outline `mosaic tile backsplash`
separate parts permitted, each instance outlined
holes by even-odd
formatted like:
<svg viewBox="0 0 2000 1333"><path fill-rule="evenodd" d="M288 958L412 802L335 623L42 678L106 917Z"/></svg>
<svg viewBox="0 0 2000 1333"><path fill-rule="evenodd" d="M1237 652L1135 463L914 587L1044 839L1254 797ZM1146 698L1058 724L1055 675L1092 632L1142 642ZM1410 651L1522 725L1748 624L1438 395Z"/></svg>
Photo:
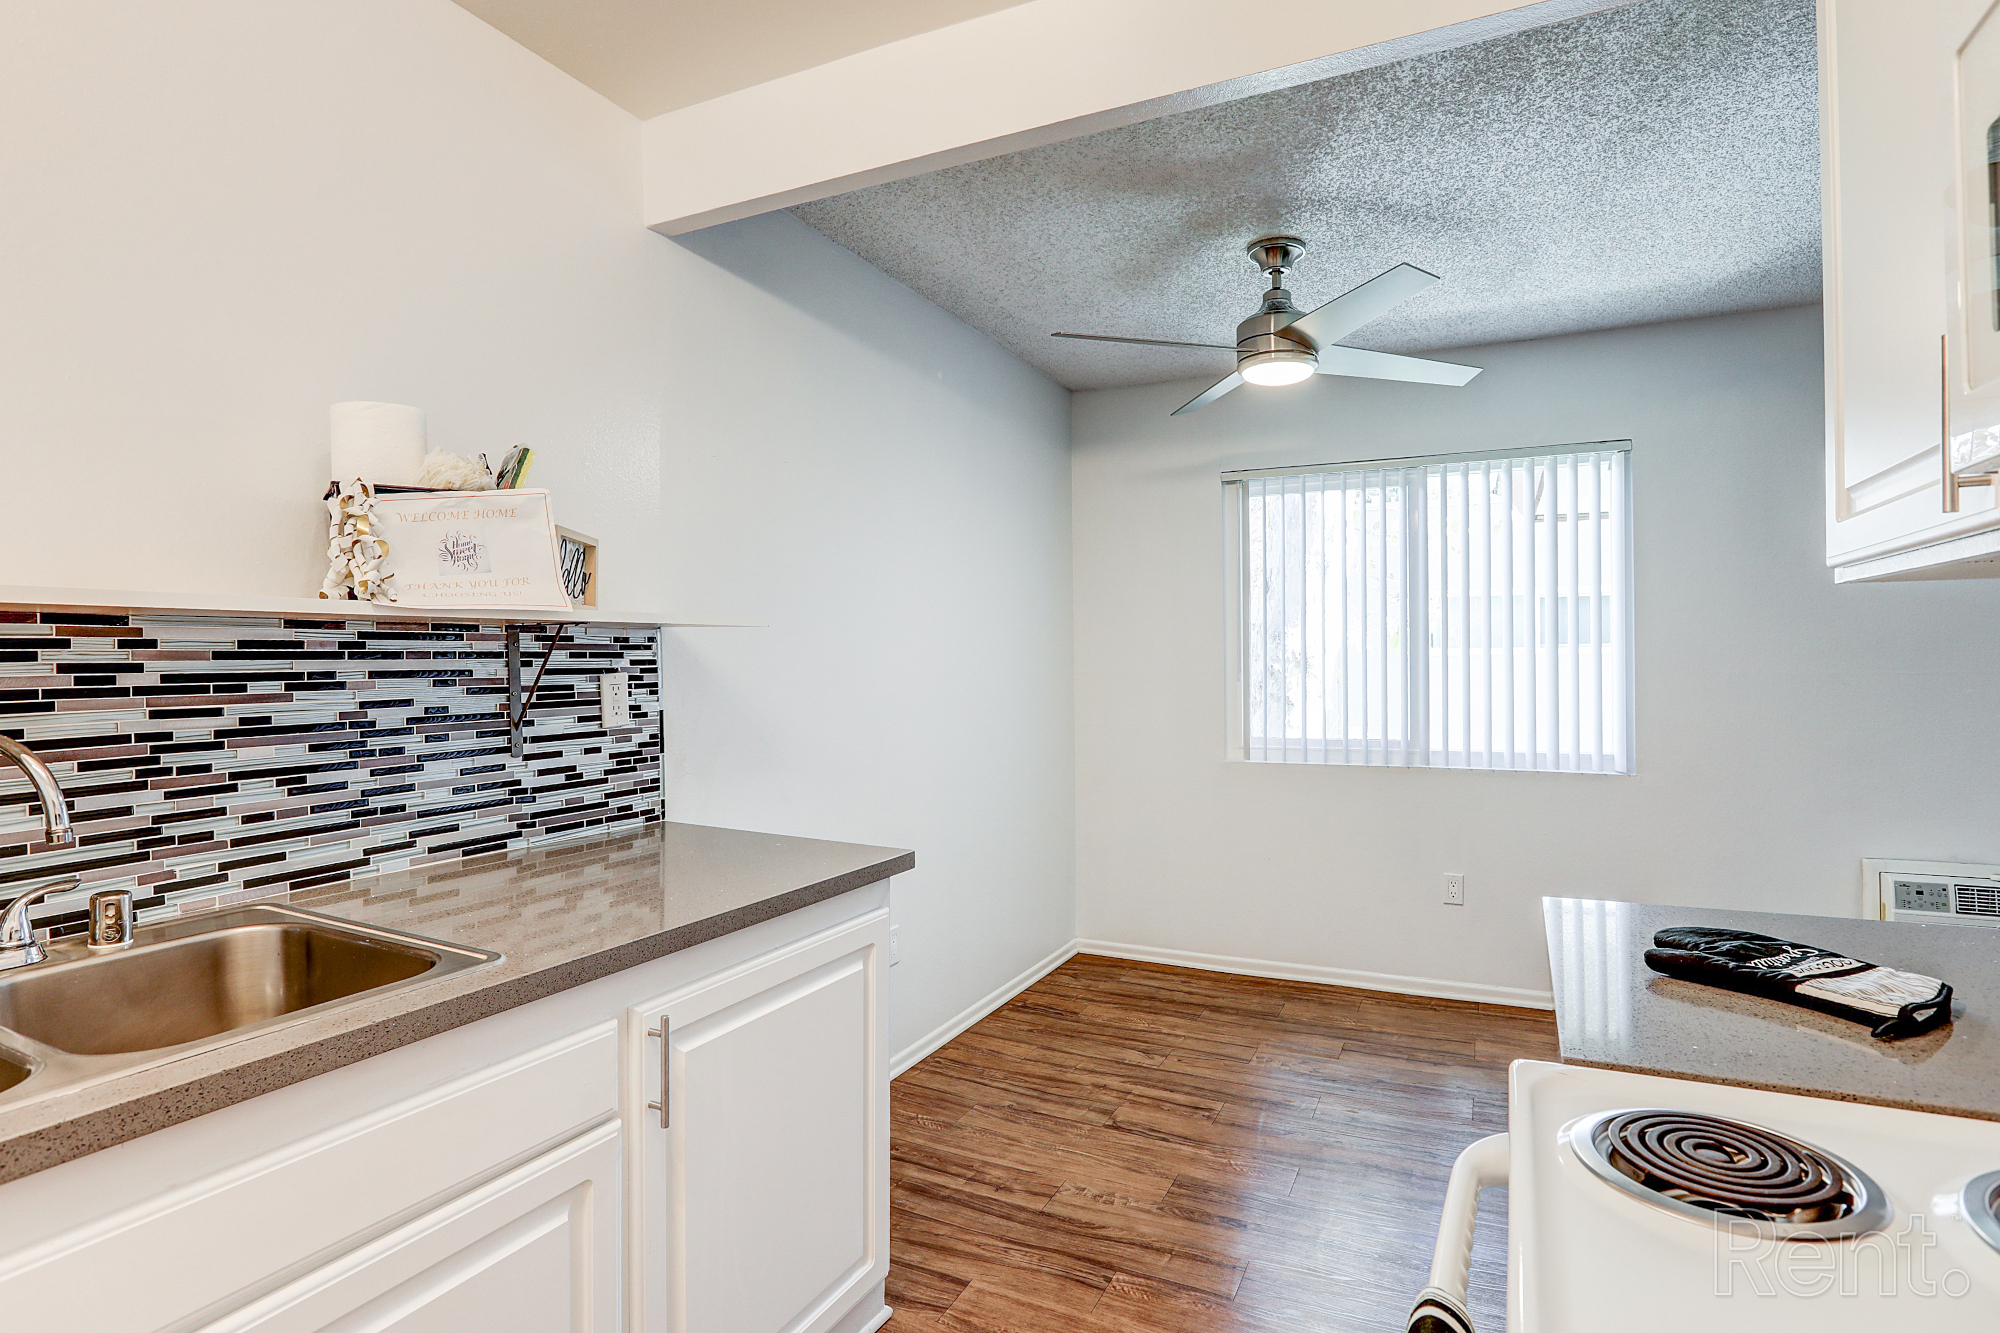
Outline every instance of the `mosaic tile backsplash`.
<svg viewBox="0 0 2000 1333"><path fill-rule="evenodd" d="M654 821L661 817L659 653L652 630L579 626L564 632L529 709L524 759L511 759L506 730L505 627L469 623L197 618L0 612L0 728L49 763L68 796L79 845L49 849L32 788L12 765L0 764L0 903L53 876L79 875L83 887L33 908L34 925L61 936L83 929L87 895L106 888L131 888L141 921L381 872ZM615 670L629 675L632 725L608 731L600 723L596 676ZM524 687L542 662L551 634L525 626L521 633Z"/></svg>

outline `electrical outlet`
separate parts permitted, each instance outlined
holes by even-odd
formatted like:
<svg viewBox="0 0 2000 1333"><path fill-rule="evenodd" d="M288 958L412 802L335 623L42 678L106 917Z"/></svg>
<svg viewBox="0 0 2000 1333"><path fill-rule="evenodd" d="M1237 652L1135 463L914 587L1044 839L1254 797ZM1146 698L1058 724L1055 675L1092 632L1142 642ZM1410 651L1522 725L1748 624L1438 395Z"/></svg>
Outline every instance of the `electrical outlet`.
<svg viewBox="0 0 2000 1333"><path fill-rule="evenodd" d="M602 726L609 728L627 727L631 725L630 684L625 672L601 674L598 678Z"/></svg>
<svg viewBox="0 0 2000 1333"><path fill-rule="evenodd" d="M1463 873L1447 873L1444 877L1444 895L1443 902L1447 905L1464 905L1466 900L1465 895L1465 877Z"/></svg>
<svg viewBox="0 0 2000 1333"><path fill-rule="evenodd" d="M900 962L900 926L892 926L889 935L889 962L892 967Z"/></svg>

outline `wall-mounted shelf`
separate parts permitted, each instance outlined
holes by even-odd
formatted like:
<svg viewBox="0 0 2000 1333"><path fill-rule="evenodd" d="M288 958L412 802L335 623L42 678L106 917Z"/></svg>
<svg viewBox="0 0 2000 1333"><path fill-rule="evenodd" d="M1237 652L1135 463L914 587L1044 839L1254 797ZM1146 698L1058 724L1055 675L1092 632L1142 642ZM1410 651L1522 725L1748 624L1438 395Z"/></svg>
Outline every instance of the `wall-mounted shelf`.
<svg viewBox="0 0 2000 1333"><path fill-rule="evenodd" d="M159 614L327 620L411 621L498 624L548 624L559 623L648 627L749 626L751 622L679 617L663 611L590 606L559 610L516 610L456 608L419 608L317 598L13 586L0 585L0 610L134 615Z"/></svg>

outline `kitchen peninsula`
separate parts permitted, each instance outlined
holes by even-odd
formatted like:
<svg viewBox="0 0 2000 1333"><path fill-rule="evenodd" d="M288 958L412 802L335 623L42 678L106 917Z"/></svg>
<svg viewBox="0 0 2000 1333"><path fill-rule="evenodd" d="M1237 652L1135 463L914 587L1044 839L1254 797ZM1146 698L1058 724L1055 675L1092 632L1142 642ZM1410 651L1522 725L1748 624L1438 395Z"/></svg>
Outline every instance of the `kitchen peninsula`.
<svg viewBox="0 0 2000 1333"><path fill-rule="evenodd" d="M1919 1110L2000 1120L2000 975L1989 930L1973 927L1667 906L1574 898L1544 898L1543 907L1563 1062ZM1861 1024L1768 999L1666 977L1647 968L1643 956L1657 930L1682 926L1719 927L1760 933L1848 954L1853 958L1938 978L1954 986L1953 1022L1932 1032L1896 1041L1875 1041Z"/></svg>
<svg viewBox="0 0 2000 1333"><path fill-rule="evenodd" d="M859 1330L886 1316L887 1053L883 995L889 877L914 866L907 851L668 823L633 833L331 884L274 901L292 909L501 954L499 961L317 1010L199 1053L39 1096L33 1074L0 1097L0 1297L32 1327L86 1315L92 1329L288 1328L392 1298L455 1320L524 1303L564 1305L565 1327L612 1330L627 1305L633 1327L666 1327L671 1305L699 1312L706 1326L803 1313L814 1328ZM729 1276L751 1251L772 1262L773 1282L746 1286Z"/></svg>

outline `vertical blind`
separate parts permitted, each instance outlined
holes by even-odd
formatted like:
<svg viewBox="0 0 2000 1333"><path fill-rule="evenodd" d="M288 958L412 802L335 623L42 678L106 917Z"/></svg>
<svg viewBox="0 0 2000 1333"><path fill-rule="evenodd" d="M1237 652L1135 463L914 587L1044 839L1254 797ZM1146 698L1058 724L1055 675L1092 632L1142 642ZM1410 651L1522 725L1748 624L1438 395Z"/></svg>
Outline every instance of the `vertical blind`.
<svg viewBox="0 0 2000 1333"><path fill-rule="evenodd" d="M1596 445L1516 456L1400 460L1389 464L1231 479L1235 525L1239 750L1250 760L1614 773L1632 773L1632 619L1630 601L1629 447Z"/></svg>

